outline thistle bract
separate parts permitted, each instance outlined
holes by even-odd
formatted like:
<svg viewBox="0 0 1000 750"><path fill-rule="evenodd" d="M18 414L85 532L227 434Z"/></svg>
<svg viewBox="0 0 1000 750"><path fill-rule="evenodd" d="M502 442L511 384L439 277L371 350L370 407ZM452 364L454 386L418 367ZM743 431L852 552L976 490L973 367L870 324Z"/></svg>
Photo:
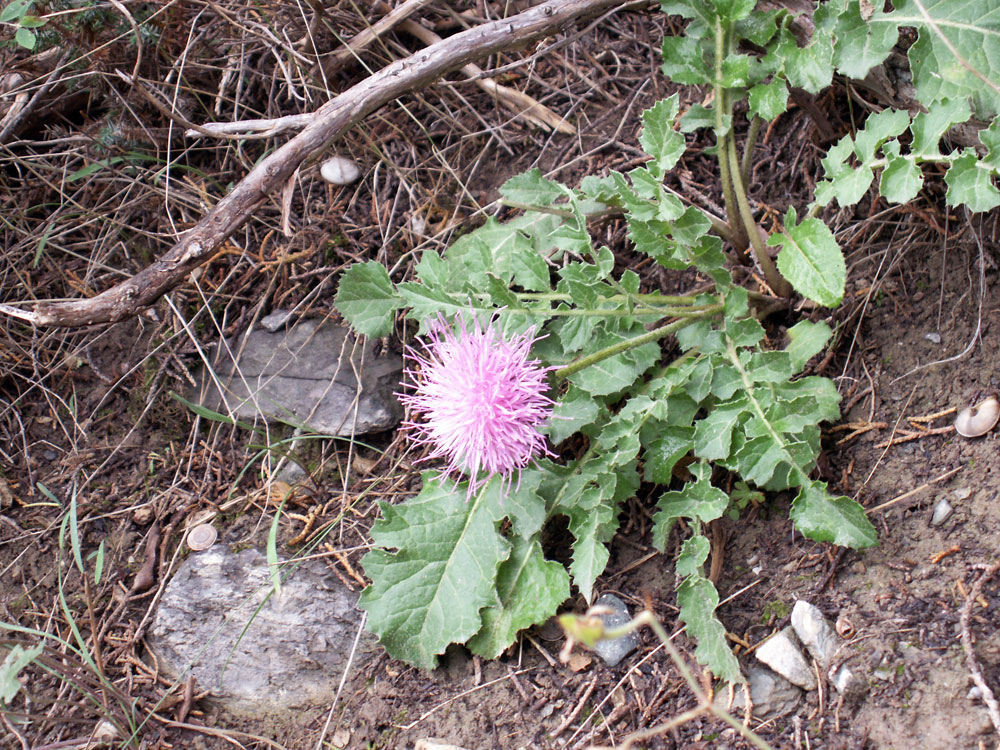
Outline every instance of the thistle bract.
<svg viewBox="0 0 1000 750"><path fill-rule="evenodd" d="M548 369L528 357L534 340L534 328L506 339L491 320L484 325L477 320L470 324L459 315L457 333L441 317L431 325L422 353L408 347L411 364L406 372L412 380L412 393L401 394L400 398L411 410L411 417L404 424L414 442L432 448L424 460L443 457L447 462L445 473L455 476L466 474L469 480L468 492L470 496L494 475L500 474L502 484L508 485L514 473L525 467L538 453L548 453L544 438L537 429L550 416L553 403L546 395Z"/></svg>

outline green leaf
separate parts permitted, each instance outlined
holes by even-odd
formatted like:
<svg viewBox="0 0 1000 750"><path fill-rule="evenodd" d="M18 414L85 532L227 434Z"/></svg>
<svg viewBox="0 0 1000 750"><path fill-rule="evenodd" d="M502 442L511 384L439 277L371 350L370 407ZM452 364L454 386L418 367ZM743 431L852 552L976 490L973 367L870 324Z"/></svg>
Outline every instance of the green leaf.
<svg viewBox="0 0 1000 750"><path fill-rule="evenodd" d="M670 97L660 101L642 114L643 129L639 137L639 141L646 153L653 157L654 162L661 171L661 175L673 168L686 149L683 135L674 130L674 121L678 113L678 93Z"/></svg>
<svg viewBox="0 0 1000 750"><path fill-rule="evenodd" d="M787 110L788 88L783 78L776 76L769 83L756 85L750 88L748 98L750 111L765 120L770 121L776 118Z"/></svg>
<svg viewBox="0 0 1000 750"><path fill-rule="evenodd" d="M950 0L897 0L894 4L896 12L871 18L870 23L885 23L897 26L910 26L918 29L917 41L909 47L908 56L918 100L932 111L934 102L946 98L970 100L979 118L988 119L1000 112L1000 94L996 86L1000 81L1000 7L991 2L957 2ZM986 84L980 76L994 84Z"/></svg>
<svg viewBox="0 0 1000 750"><path fill-rule="evenodd" d="M1000 204L1000 193L993 183L991 173L988 169L982 168L974 149L966 148L958 158L954 159L944 178L947 185L946 200L949 205L966 205L974 212L988 211Z"/></svg>
<svg viewBox="0 0 1000 750"><path fill-rule="evenodd" d="M971 117L971 111L967 100L946 100L935 103L929 111L920 113L915 116L910 127L913 137L913 141L910 149L912 154L918 157L934 159L940 156L939 143L945 132L954 125L965 122Z"/></svg>
<svg viewBox="0 0 1000 750"><path fill-rule="evenodd" d="M727 457L730 452L732 441L732 431L750 407L745 395L741 394L732 401L715 406L706 417L695 424L694 447L695 455L706 460L715 460Z"/></svg>
<svg viewBox="0 0 1000 750"><path fill-rule="evenodd" d="M594 396L606 396L630 386L657 361L660 355L660 348L654 341L599 361L569 376L570 382ZM594 350L621 343L643 333L644 329L640 327L629 332L606 332L594 342Z"/></svg>
<svg viewBox="0 0 1000 750"><path fill-rule="evenodd" d="M876 151L884 142L905 132L910 123L910 118L908 112L901 110L886 109L881 112L870 115L866 120L864 129L858 132L854 140L854 150L859 159L868 164L874 159Z"/></svg>
<svg viewBox="0 0 1000 750"><path fill-rule="evenodd" d="M514 281L526 291L546 292L551 290L550 269L544 258L537 252L532 249L514 254L513 261Z"/></svg>
<svg viewBox="0 0 1000 750"><path fill-rule="evenodd" d="M722 516L729 504L729 499L726 493L710 484L711 467L706 464L692 464L690 468L697 481L687 483L680 491L669 491L662 494L658 501L659 510L654 516L654 523L652 537L654 548L664 551L666 539L675 519L680 518L697 519L705 524Z"/></svg>
<svg viewBox="0 0 1000 750"><path fill-rule="evenodd" d="M439 289L412 282L404 282L397 286L398 295L401 299L400 307L405 306L410 308L407 318L421 321L421 334L425 333L427 329L427 322L436 319L440 316L451 317L460 314L467 314L470 310L469 300L449 294ZM488 282L484 276L483 287L487 286Z"/></svg>
<svg viewBox="0 0 1000 750"><path fill-rule="evenodd" d="M610 556L605 543L611 540L618 527L617 514L617 507L610 502L611 498L606 493L611 487L598 487L592 486L585 489L578 504L573 507L563 509L570 520L569 528L574 537L572 560L570 567L573 582L589 604L592 600L594 583L606 566Z"/></svg>
<svg viewBox="0 0 1000 750"><path fill-rule="evenodd" d="M873 547L877 542L876 532L860 504L845 496L834 497L829 494L824 483L812 482L804 485L793 502L790 515L797 529L807 537L816 541L831 542L840 546L855 548Z"/></svg>
<svg viewBox="0 0 1000 750"><path fill-rule="evenodd" d="M19 27L15 33L15 40L18 45L28 50L32 50L36 47L37 39L35 33L24 27Z"/></svg>
<svg viewBox="0 0 1000 750"><path fill-rule="evenodd" d="M661 67L662 72L672 81L679 84L700 85L711 84L710 68L706 64L703 55L703 50L700 40L688 35L682 36L664 36L661 47L663 63Z"/></svg>
<svg viewBox="0 0 1000 750"><path fill-rule="evenodd" d="M374 525L371 533L375 547L361 561L372 583L362 594L359 605L368 612L368 629L377 634L390 655L429 670L451 642L464 642L482 629L481 608L497 604L496 583L499 565L510 556L511 544L498 533L497 525L504 515L496 479L468 500L465 485L427 473L423 474L423 488L419 495L399 505L381 504L383 518Z"/></svg>
<svg viewBox="0 0 1000 750"><path fill-rule="evenodd" d="M9 706L22 687L17 675L43 652L43 644L40 643L26 650L16 644L8 650L3 662L0 666L0 703Z"/></svg>
<svg viewBox="0 0 1000 750"><path fill-rule="evenodd" d="M43 27L49 20L32 15L24 15L19 22L20 26L24 28L31 29Z"/></svg>
<svg viewBox="0 0 1000 750"><path fill-rule="evenodd" d="M814 32L810 41L805 47L799 47L795 37L787 27L783 26L780 32L780 40L771 55L764 59L766 63L771 64L778 61L790 85L814 94L818 93L832 82L833 64L833 37L831 32L817 28Z"/></svg>
<svg viewBox="0 0 1000 750"><path fill-rule="evenodd" d="M896 43L898 36L898 26L893 23L877 23L886 16L878 9L868 21L861 15L859 2L847 2L847 9L841 12L834 27L836 39L833 59L837 69L847 77L859 80L864 79L872 68L882 63L889 55Z"/></svg>
<svg viewBox="0 0 1000 750"><path fill-rule="evenodd" d="M395 290L384 266L376 261L369 261L362 264L354 264L342 275L334 304L339 312L355 331L361 334L374 337L384 337L391 333L395 310L399 309L403 303Z"/></svg>
<svg viewBox="0 0 1000 750"><path fill-rule="evenodd" d="M907 203L916 197L923 185L924 178L920 169L912 159L899 155L900 145L895 140L883 144L883 151L886 155L887 165L882 172L879 189L881 195L891 202L896 203Z"/></svg>
<svg viewBox="0 0 1000 750"><path fill-rule="evenodd" d="M671 424L657 430L657 436L645 447L644 458L644 480L667 486L671 481L673 469L677 462L691 451L693 447L694 428L690 426L676 425Z"/></svg>
<svg viewBox="0 0 1000 750"><path fill-rule="evenodd" d="M689 108L680 118L680 131L683 133L690 133L702 128L713 128L716 126L714 109L698 104L693 104Z"/></svg>
<svg viewBox="0 0 1000 750"><path fill-rule="evenodd" d="M592 424L596 419L600 411L598 404L589 394L571 385L569 392L559 400L553 409L552 414L545 428L551 442L557 444L579 431L582 427Z"/></svg>
<svg viewBox="0 0 1000 750"><path fill-rule="evenodd" d="M538 540L515 537L510 557L502 563L497 574L495 602L481 611L483 627L467 644L471 652L488 659L496 659L514 641L518 632L535 624L545 622L570 595L569 577L564 567L556 562L545 560Z"/></svg>
<svg viewBox="0 0 1000 750"><path fill-rule="evenodd" d="M567 194L568 190L558 183L545 179L538 168L533 168L506 181L500 189L500 195L509 202L541 206L548 206L555 202L558 198Z"/></svg>
<svg viewBox="0 0 1000 750"><path fill-rule="evenodd" d="M707 537L700 534L696 534L684 541L681 547L675 566L675 571L678 576L684 577L701 574L701 566L707 561L710 550L710 543Z"/></svg>
<svg viewBox="0 0 1000 750"><path fill-rule="evenodd" d="M25 15L32 4L32 0L12 0L5 5L3 9L0 9L0 23L9 23L21 18Z"/></svg>
<svg viewBox="0 0 1000 750"><path fill-rule="evenodd" d="M724 628L715 615L715 611L719 603L719 597L714 585L707 578L692 575L682 582L677 591L677 603L680 610L679 617L687 626L688 634L697 641L695 655L699 662L707 666L717 678L733 683L745 682L738 661L727 645Z"/></svg>
<svg viewBox="0 0 1000 750"><path fill-rule="evenodd" d="M814 322L802 320L787 331L790 341L785 351L789 356L795 373L800 372L811 358L823 350L832 335L832 331L825 322Z"/></svg>
<svg viewBox="0 0 1000 750"><path fill-rule="evenodd" d="M715 11L724 23L729 24L743 19L750 15L756 4L756 0L711 0L713 6Z"/></svg>
<svg viewBox="0 0 1000 750"><path fill-rule="evenodd" d="M842 252L829 228L818 218L808 218L800 224L796 223L796 214L793 208L789 208L785 222L784 233L771 235L768 245L783 245L777 260L779 270L798 292L821 305L835 308L842 301L846 280L846 266Z"/></svg>

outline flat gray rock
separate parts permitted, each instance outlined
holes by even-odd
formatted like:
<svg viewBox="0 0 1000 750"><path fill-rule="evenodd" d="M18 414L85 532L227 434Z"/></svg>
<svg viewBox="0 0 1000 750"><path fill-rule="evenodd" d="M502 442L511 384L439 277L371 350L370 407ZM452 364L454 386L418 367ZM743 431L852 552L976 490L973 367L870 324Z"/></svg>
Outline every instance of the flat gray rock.
<svg viewBox="0 0 1000 750"><path fill-rule="evenodd" d="M798 707L802 697L802 691L779 675L762 666L750 666L747 671L754 716L759 719L766 720L790 713ZM733 704L729 711L739 719L745 706L745 685L735 685ZM717 707L728 709L728 690L720 689L716 694L714 702Z"/></svg>
<svg viewBox="0 0 1000 750"><path fill-rule="evenodd" d="M808 690L814 690L817 686L814 672L802 653L796 640L792 627L787 627L773 636L757 648L755 653L758 660L765 664L778 674L793 684Z"/></svg>
<svg viewBox="0 0 1000 750"><path fill-rule="evenodd" d="M239 715L281 714L296 706L328 703L334 697L342 674L352 652L361 621L361 612L356 608L357 594L345 588L323 565L313 560L299 565L281 584L280 595L273 592L266 557L252 548L234 554L222 543L188 557L167 584L150 629L148 642L160 670L175 680L195 676L198 689L207 689L230 712ZM369 655L373 638L362 633L351 669L356 669Z"/></svg>
<svg viewBox="0 0 1000 750"><path fill-rule="evenodd" d="M595 646L594 650L608 666L615 666L639 646L639 636L635 630L626 635L612 640L601 640ZM631 619L627 605L618 597L612 594L605 594L597 599L594 606L607 607L611 612L599 615L606 630L617 629L627 624Z"/></svg>
<svg viewBox="0 0 1000 750"><path fill-rule="evenodd" d="M211 410L250 421L262 415L269 421L304 426L318 433L348 436L390 429L400 422L403 411L394 393L399 390L403 365L402 358L394 354L378 354L374 342L361 343L348 329L317 319L305 319L288 326L254 330L246 336L235 336L219 347L213 359L214 377L202 369L192 400Z"/></svg>

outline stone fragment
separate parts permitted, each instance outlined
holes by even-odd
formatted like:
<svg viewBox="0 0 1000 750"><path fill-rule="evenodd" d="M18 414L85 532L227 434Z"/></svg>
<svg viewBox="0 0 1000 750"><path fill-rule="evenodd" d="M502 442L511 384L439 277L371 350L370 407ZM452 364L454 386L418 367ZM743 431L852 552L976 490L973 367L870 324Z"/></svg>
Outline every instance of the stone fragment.
<svg viewBox="0 0 1000 750"><path fill-rule="evenodd" d="M791 618L791 626L799 640L819 666L821 672L826 673L836 658L844 656L840 651L844 643L834 628L817 607L803 600L798 600L793 607ZM846 664L841 664L834 674L827 676L838 692L852 698L860 695L865 689L864 681L854 675Z"/></svg>
<svg viewBox="0 0 1000 750"><path fill-rule="evenodd" d="M757 659L793 684L808 690L814 690L817 686L814 672L802 653L796 640L792 627L786 627L757 648L755 652Z"/></svg>
<svg viewBox="0 0 1000 750"><path fill-rule="evenodd" d="M613 667L639 646L639 635L635 630L623 636L615 639L598 641L594 650L607 665ZM599 615L606 630L621 628L632 619L626 604L618 597L612 594L605 594L596 600L594 607L607 607L612 612Z"/></svg>
<svg viewBox="0 0 1000 750"><path fill-rule="evenodd" d="M261 329L228 340L217 350L213 363L214 377L201 370L200 384L191 399L211 410L251 421L261 415L270 421L305 426L317 433L351 436L392 428L402 419L402 408L394 394L399 389L403 364L398 354L378 354L373 341L362 344L348 329L317 319L299 320L291 329L272 332Z"/></svg>
<svg viewBox="0 0 1000 750"><path fill-rule="evenodd" d="M272 333L277 331L285 325L292 317L292 312L285 309L276 309L266 316L260 319L260 324L263 328Z"/></svg>
<svg viewBox="0 0 1000 750"><path fill-rule="evenodd" d="M942 497L936 504L932 515L931 526L940 526L950 517L954 509L947 499Z"/></svg>
<svg viewBox="0 0 1000 750"><path fill-rule="evenodd" d="M446 741L434 738L424 738L416 741L413 750L466 750L465 748L455 745L447 743Z"/></svg>
<svg viewBox="0 0 1000 750"><path fill-rule="evenodd" d="M942 341L942 338L940 334L936 332L929 332L924 335L924 339L927 340L936 345L940 345Z"/></svg>
<svg viewBox="0 0 1000 750"><path fill-rule="evenodd" d="M797 708L802 696L802 691L783 677L762 666L752 666L747 669L747 675L753 707L753 714L757 719L766 720L790 713ZM741 716L745 705L745 685L735 685L733 704L729 710L736 716ZM722 689L717 692L714 701L717 707L726 709L728 705L728 690Z"/></svg>
<svg viewBox="0 0 1000 750"><path fill-rule="evenodd" d="M361 174L360 170L354 161L342 156L333 156L322 164L320 169L321 177L327 182L334 185L343 186L352 184L358 180Z"/></svg>
<svg viewBox="0 0 1000 750"><path fill-rule="evenodd" d="M185 680L194 675L199 690L207 689L227 711L240 716L282 715L296 706L329 703L336 693L339 680L353 652L354 669L365 660L373 639L368 636L354 649L362 615L356 608L357 595L347 589L328 571L314 560L281 569L285 578L275 594L266 557L252 548L234 554L224 544L218 544L203 552L190 554L166 586L149 632L149 644L159 670L173 679Z"/></svg>

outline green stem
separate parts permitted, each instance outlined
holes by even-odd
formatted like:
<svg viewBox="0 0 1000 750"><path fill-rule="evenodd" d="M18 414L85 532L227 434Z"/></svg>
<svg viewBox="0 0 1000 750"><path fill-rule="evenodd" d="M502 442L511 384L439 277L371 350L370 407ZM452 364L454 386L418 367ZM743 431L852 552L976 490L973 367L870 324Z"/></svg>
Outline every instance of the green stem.
<svg viewBox="0 0 1000 750"><path fill-rule="evenodd" d="M696 315L677 320L636 337L626 340L585 356L555 371L555 375L559 378L566 378L585 368L610 357L651 342L656 341L689 325L701 318L710 316L723 311L723 304L717 304L705 308Z"/></svg>
<svg viewBox="0 0 1000 750"><path fill-rule="evenodd" d="M736 207L729 164L726 157L727 146L732 137L731 126L731 114L726 90L722 83L722 61L725 55L725 36L720 19L716 17L715 44L715 79L713 84L715 104L714 108L715 116L718 156L724 201L729 224L733 231L730 240L742 257L745 253L747 246L747 228L742 225ZM725 131L725 115L730 115L730 129Z"/></svg>
<svg viewBox="0 0 1000 750"><path fill-rule="evenodd" d="M769 254L753 217L742 181L739 178L739 165L734 142L730 139L726 155L720 155L720 161L728 160L735 178L733 187L743 226L748 232L755 255L767 282L775 293L781 297L790 297L792 293L792 286L780 274Z"/></svg>
<svg viewBox="0 0 1000 750"><path fill-rule="evenodd" d="M560 310L528 308L513 310L511 312L541 315L547 317L645 317L655 316L661 318L667 317L696 318L704 317L705 312L716 308L715 304L695 307L675 308L647 308L640 310L625 310L619 309L597 310L573 308Z"/></svg>
<svg viewBox="0 0 1000 750"><path fill-rule="evenodd" d="M697 296L674 296L649 293L629 295L634 299L648 304L685 305L695 305ZM566 293L544 292L522 292L515 295L521 300L554 301L572 302L572 295ZM603 299L609 302L617 302L624 301L625 297L621 295L614 295Z"/></svg>
<svg viewBox="0 0 1000 750"><path fill-rule="evenodd" d="M744 186L749 185L750 171L752 164L752 158L758 136L764 120L756 114L751 120L741 162L740 171L740 176Z"/></svg>

